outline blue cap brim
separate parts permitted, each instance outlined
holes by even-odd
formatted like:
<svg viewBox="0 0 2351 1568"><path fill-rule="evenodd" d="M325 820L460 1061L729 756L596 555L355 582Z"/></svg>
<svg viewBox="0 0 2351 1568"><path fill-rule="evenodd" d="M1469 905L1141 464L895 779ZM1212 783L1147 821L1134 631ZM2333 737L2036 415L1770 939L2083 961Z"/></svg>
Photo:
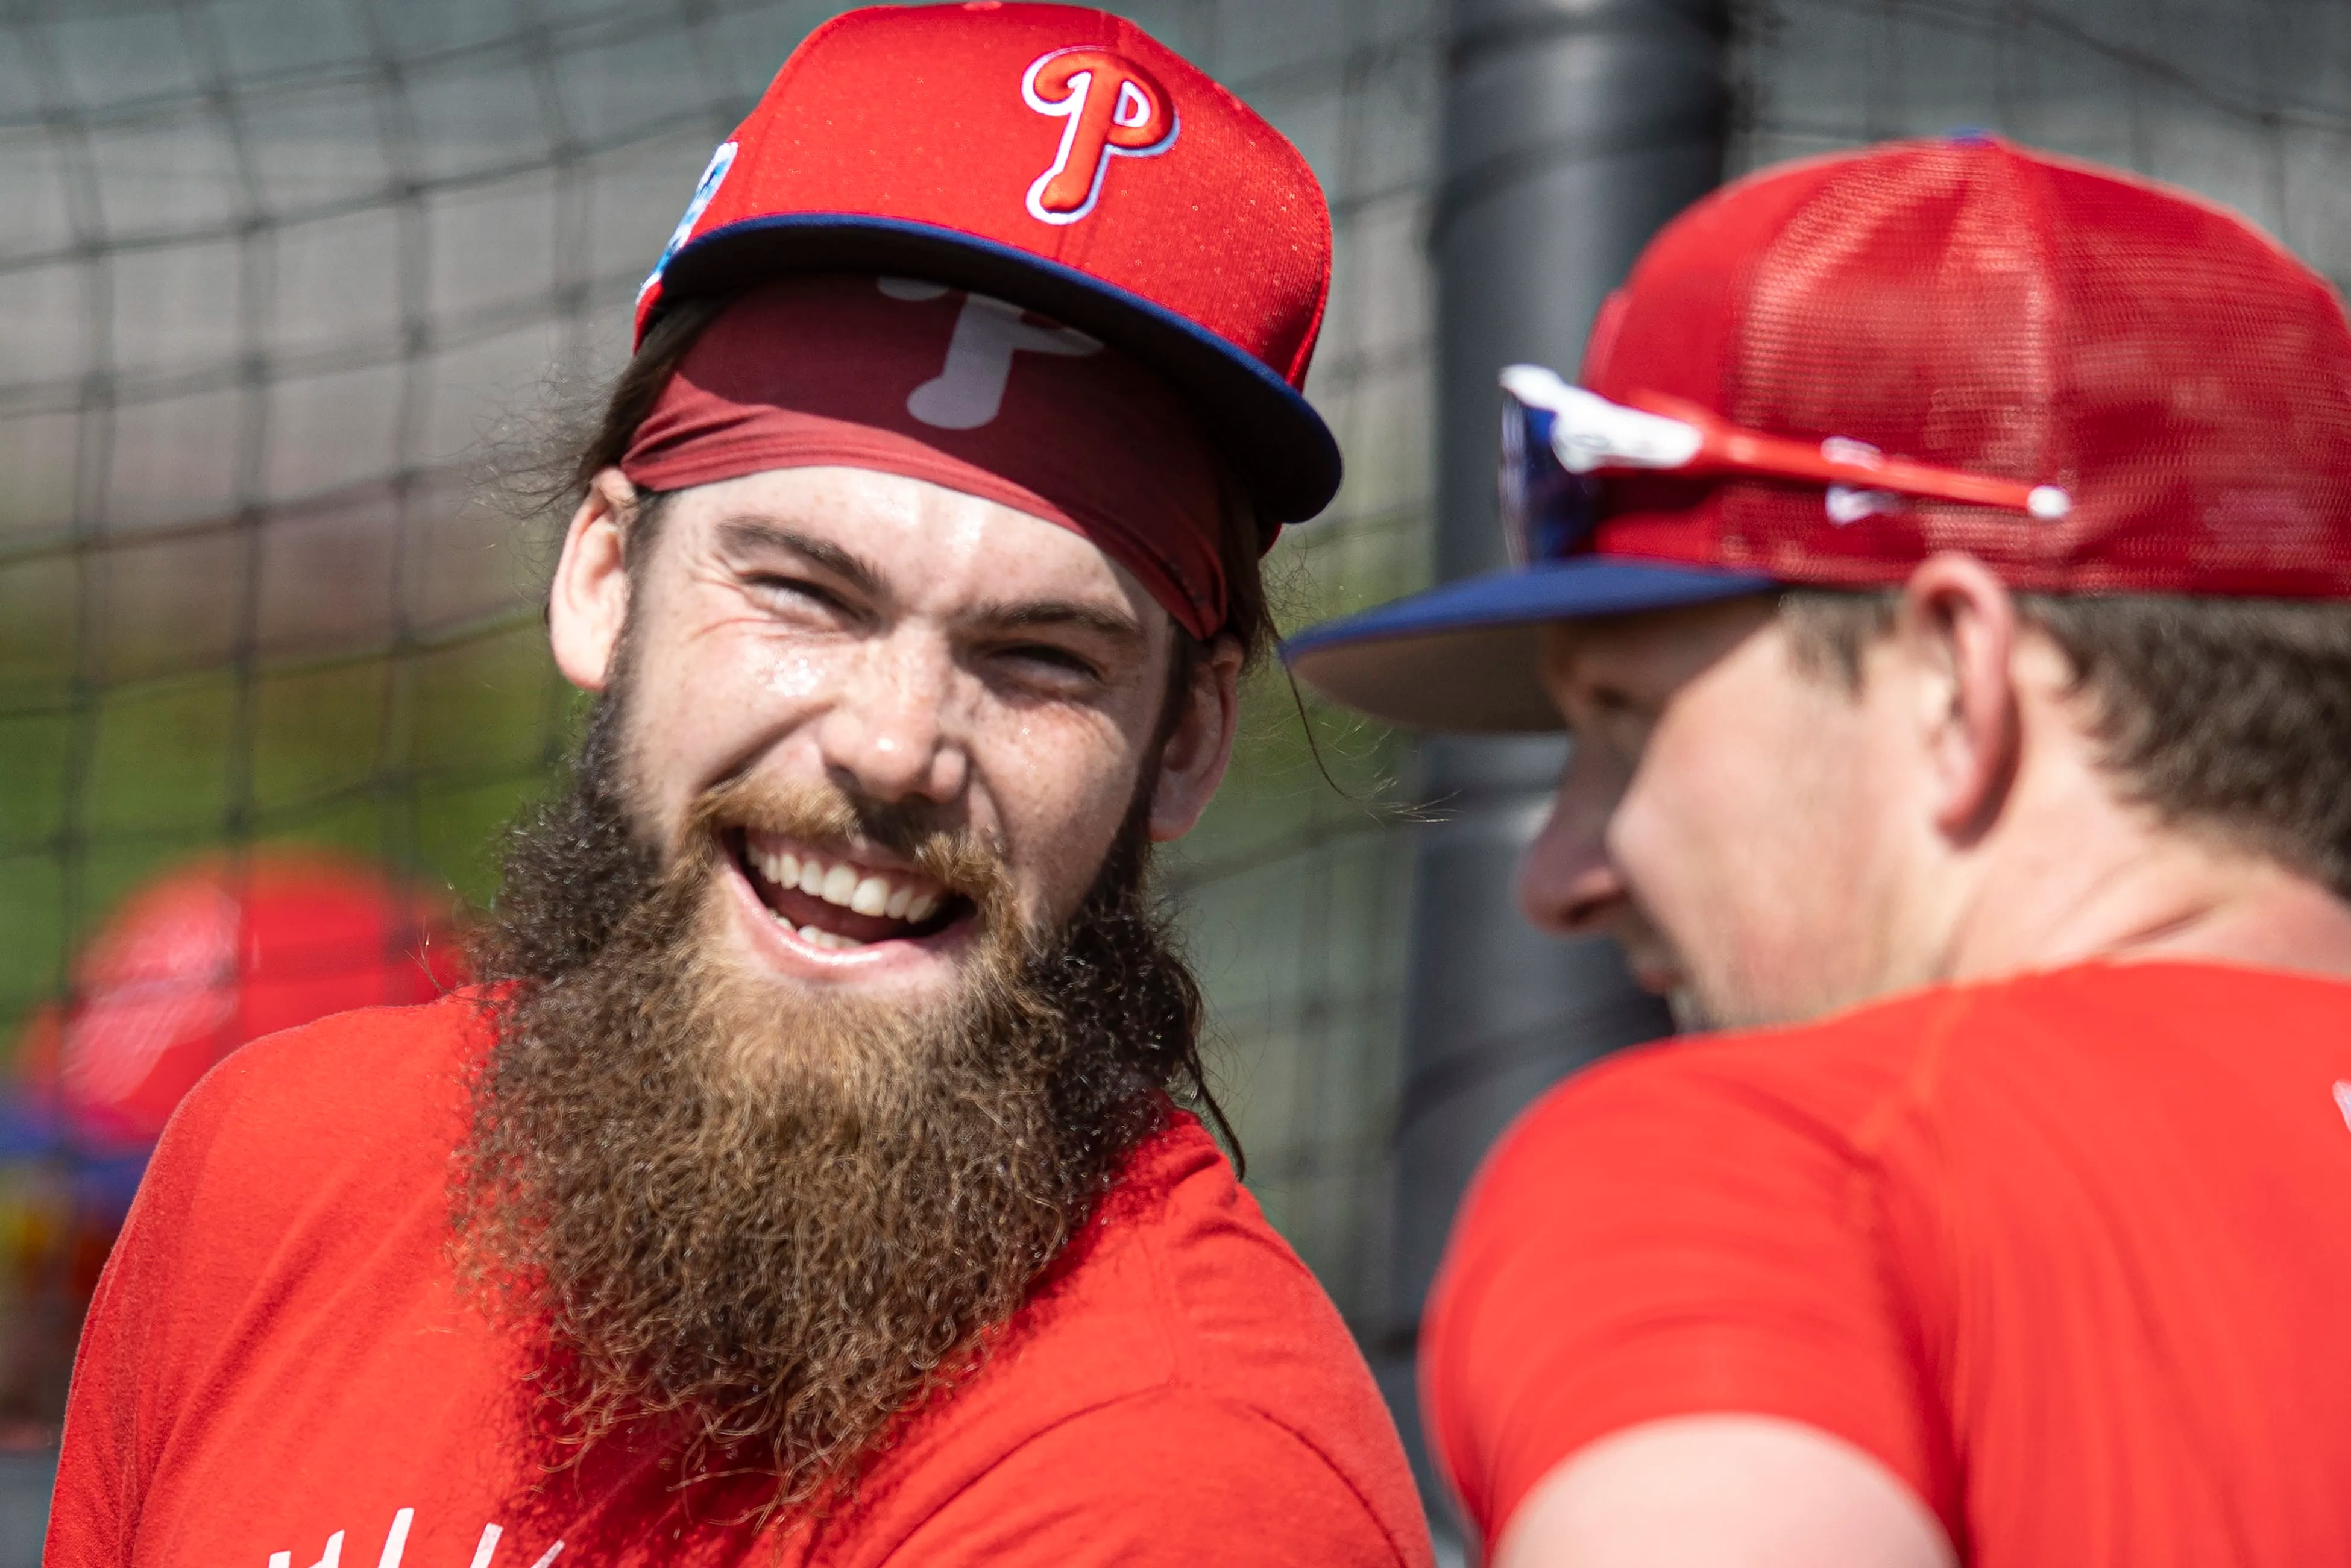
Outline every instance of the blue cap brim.
<svg viewBox="0 0 2351 1568"><path fill-rule="evenodd" d="M1702 567L1586 556L1470 578L1310 629L1284 643L1282 657L1297 676L1320 695L1392 724L1434 731L1533 733L1561 728L1561 719L1539 677L1540 630L1544 623L1695 605L1774 590L1773 579Z"/></svg>

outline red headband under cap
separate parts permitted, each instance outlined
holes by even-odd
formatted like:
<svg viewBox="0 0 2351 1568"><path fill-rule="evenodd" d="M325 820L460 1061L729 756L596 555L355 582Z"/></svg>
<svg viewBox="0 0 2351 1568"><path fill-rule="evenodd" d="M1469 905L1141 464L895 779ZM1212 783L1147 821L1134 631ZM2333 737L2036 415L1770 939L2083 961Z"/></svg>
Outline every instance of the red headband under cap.
<svg viewBox="0 0 2351 1568"><path fill-rule="evenodd" d="M1209 454L1175 393L1142 367L1089 337L989 298L917 280L835 275L793 278L762 287L736 300L700 333L635 433L621 468L637 487L665 492L777 468L841 465L892 472L994 501L1071 528L1132 571L1181 626L1205 641L1223 626L1227 597L1217 539L1221 510Z"/></svg>

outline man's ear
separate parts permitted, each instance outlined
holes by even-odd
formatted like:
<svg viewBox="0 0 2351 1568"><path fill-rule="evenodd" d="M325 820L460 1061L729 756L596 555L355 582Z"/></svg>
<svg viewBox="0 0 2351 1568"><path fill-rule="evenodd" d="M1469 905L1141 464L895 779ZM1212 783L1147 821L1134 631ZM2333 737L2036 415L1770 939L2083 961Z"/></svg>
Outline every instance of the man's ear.
<svg viewBox="0 0 2351 1568"><path fill-rule="evenodd" d="M1200 656L1183 700L1184 706L1161 749L1148 825L1153 841L1171 841L1187 833L1197 821L1225 774L1236 734L1238 705L1238 684L1242 662L1242 650L1235 639L1221 636Z"/></svg>
<svg viewBox="0 0 2351 1568"><path fill-rule="evenodd" d="M2020 764L2022 738L2014 658L2018 637L2019 614L2011 591L1982 563L1970 556L1946 551L1917 567L1905 585L1896 617L1892 653L1909 662L1919 696L1917 715L1925 748L1934 826L1955 839L1973 839L1997 816Z"/></svg>
<svg viewBox="0 0 2351 1568"><path fill-rule="evenodd" d="M574 685L593 693L604 690L628 614L631 586L626 563L627 533L636 510L636 492L617 467L597 473L571 519L550 587L549 607L549 641L559 670Z"/></svg>

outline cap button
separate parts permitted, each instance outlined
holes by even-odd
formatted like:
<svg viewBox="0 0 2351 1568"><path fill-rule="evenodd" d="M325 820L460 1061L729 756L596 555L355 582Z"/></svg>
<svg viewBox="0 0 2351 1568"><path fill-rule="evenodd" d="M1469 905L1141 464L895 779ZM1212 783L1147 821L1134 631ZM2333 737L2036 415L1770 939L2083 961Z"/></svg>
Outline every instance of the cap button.
<svg viewBox="0 0 2351 1568"><path fill-rule="evenodd" d="M1997 139L1989 129L1979 126L1966 125L1954 128L1946 133L1945 140L1952 144L1966 147L1981 147L1992 145Z"/></svg>

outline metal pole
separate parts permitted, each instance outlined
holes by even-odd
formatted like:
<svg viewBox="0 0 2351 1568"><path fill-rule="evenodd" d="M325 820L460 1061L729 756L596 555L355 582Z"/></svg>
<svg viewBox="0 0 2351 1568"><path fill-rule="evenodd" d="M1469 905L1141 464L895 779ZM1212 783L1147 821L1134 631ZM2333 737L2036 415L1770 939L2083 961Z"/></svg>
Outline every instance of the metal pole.
<svg viewBox="0 0 2351 1568"><path fill-rule="evenodd" d="M1493 497L1498 369L1511 361L1532 360L1573 374L1594 312L1656 228L1719 181L1723 154L1725 0L1452 0L1442 168L1429 235L1437 275L1439 382L1437 575L1444 580L1502 564ZM1378 1367L1432 1498L1410 1375L1410 1344L1450 1220L1479 1159L1512 1116L1546 1086L1599 1054L1667 1031L1664 1009L1632 986L1612 945L1541 936L1517 914L1511 894L1517 856L1542 818L1566 751L1559 739L1431 740L1421 752L1425 798L1443 802L1444 821L1423 830L1417 845L1390 1279L1394 1330L1376 1343Z"/></svg>

